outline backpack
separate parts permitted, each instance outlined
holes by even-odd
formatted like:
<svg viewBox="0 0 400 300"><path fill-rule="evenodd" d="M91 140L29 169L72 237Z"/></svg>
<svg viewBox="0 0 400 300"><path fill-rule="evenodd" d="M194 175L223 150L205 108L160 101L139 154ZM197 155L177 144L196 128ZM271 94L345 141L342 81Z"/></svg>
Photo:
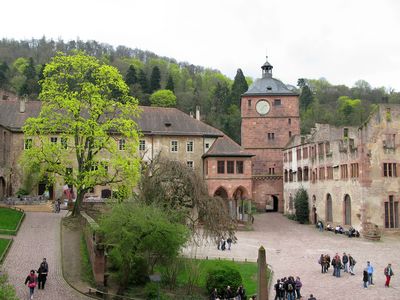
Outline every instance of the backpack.
<svg viewBox="0 0 400 300"><path fill-rule="evenodd" d="M293 291L293 286L290 282L288 285L288 291Z"/></svg>

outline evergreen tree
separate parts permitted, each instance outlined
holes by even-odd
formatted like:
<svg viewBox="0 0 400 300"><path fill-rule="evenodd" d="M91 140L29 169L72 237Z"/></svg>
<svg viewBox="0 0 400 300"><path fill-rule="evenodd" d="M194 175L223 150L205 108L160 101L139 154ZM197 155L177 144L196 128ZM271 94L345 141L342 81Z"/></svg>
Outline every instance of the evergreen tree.
<svg viewBox="0 0 400 300"><path fill-rule="evenodd" d="M165 89L174 92L174 83L173 79L171 75L169 75L167 83Z"/></svg>
<svg viewBox="0 0 400 300"><path fill-rule="evenodd" d="M136 70L134 66L132 65L130 65L128 69L125 77L125 81L128 86L132 85L137 83L138 79L137 80Z"/></svg>
<svg viewBox="0 0 400 300"><path fill-rule="evenodd" d="M304 188L300 188L296 193L294 201L295 203L295 211L296 219L300 224L308 223L309 219L309 205L308 200L309 198L307 192Z"/></svg>
<svg viewBox="0 0 400 300"><path fill-rule="evenodd" d="M233 104L239 107L240 107L240 103L241 95L247 91L248 89L248 85L244 75L241 69L239 68L235 76L231 91L230 98L230 103L228 104Z"/></svg>
<svg viewBox="0 0 400 300"><path fill-rule="evenodd" d="M149 93L149 86L148 82L147 77L144 71L142 69L139 71L138 82L140 85L143 92L144 93Z"/></svg>
<svg viewBox="0 0 400 300"><path fill-rule="evenodd" d="M32 98L37 98L38 95L40 90L40 87L38 83L37 75L33 59L31 56L28 60L28 63L25 69L24 68L23 74L26 78L25 81L20 88L18 92L19 96L26 95Z"/></svg>
<svg viewBox="0 0 400 300"><path fill-rule="evenodd" d="M6 88L8 84L8 74L9 68L6 62L2 62L4 63L0 64L0 88Z"/></svg>
<svg viewBox="0 0 400 300"><path fill-rule="evenodd" d="M155 66L156 67L153 67L150 79L150 88L149 92L152 93L160 89L161 87L161 83L160 85L161 79L161 75L159 67Z"/></svg>
<svg viewBox="0 0 400 300"><path fill-rule="evenodd" d="M302 110L306 110L313 101L313 95L311 90L308 85L303 85L305 86L301 89L301 93L299 99L300 103L300 107Z"/></svg>

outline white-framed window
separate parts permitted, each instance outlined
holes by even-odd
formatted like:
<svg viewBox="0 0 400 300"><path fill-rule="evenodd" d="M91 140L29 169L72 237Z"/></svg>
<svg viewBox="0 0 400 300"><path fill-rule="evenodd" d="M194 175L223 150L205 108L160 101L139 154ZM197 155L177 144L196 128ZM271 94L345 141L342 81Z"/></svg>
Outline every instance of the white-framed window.
<svg viewBox="0 0 400 300"><path fill-rule="evenodd" d="M57 137L50 137L50 142L53 143L57 143L57 139L58 141Z"/></svg>
<svg viewBox="0 0 400 300"><path fill-rule="evenodd" d="M174 140L172 140L171 143L171 152L178 152L178 141Z"/></svg>
<svg viewBox="0 0 400 300"><path fill-rule="evenodd" d="M190 160L188 160L187 163L187 167L192 168L193 170L194 166L194 162Z"/></svg>
<svg viewBox="0 0 400 300"><path fill-rule="evenodd" d="M144 151L146 148L146 141L144 140L139 140L139 149L140 151Z"/></svg>
<svg viewBox="0 0 400 300"><path fill-rule="evenodd" d="M31 138L28 138L24 140L24 148L25 150L30 149L32 148L32 144L33 142Z"/></svg>
<svg viewBox="0 0 400 300"><path fill-rule="evenodd" d="M121 151L125 150L125 139L119 139L118 142L119 150Z"/></svg>
<svg viewBox="0 0 400 300"><path fill-rule="evenodd" d="M186 151L189 152L193 152L194 144L194 142L192 141L187 141L187 147Z"/></svg>
<svg viewBox="0 0 400 300"><path fill-rule="evenodd" d="M61 143L61 145L63 149L67 149L68 147L68 139L64 137L61 137L60 141Z"/></svg>

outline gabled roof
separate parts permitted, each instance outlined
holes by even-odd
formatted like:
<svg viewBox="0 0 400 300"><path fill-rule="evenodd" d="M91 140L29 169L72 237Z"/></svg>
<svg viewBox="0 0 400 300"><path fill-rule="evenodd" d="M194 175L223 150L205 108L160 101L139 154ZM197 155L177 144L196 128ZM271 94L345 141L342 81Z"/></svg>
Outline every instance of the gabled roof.
<svg viewBox="0 0 400 300"><path fill-rule="evenodd" d="M152 107L144 106L140 106L141 113L139 118L136 120L144 135L188 136L194 136L213 137L217 138L213 145L204 156L245 156L249 157L254 155L244 152L240 146L228 137L221 131L196 119L181 111L175 108ZM42 101L26 101L24 114L20 112L20 101L15 98L10 100L0 100L0 125L14 132L21 132L27 118L31 117L35 117L39 115L41 108Z"/></svg>
<svg viewBox="0 0 400 300"><path fill-rule="evenodd" d="M241 146L228 137L229 136L224 135L224 136L219 138L214 142L212 146L203 156L203 158L208 157L251 157L255 155L244 151L241 147Z"/></svg>
<svg viewBox="0 0 400 300"><path fill-rule="evenodd" d="M140 108L142 112L139 118L136 120L143 133L149 135L179 135L202 136L212 136L216 137L225 135L221 131L198 120L175 108L148 107L142 106ZM41 101L27 101L25 104L25 112L20 114L20 104L19 100L0 100L0 124L12 131L20 132L27 118L31 117L35 117L39 115L41 108Z"/></svg>
<svg viewBox="0 0 400 300"><path fill-rule="evenodd" d="M175 108L153 107L141 106L142 113L137 121L138 124L144 134L157 135L173 135L208 136L212 136L216 137L225 135L217 129L198 120Z"/></svg>

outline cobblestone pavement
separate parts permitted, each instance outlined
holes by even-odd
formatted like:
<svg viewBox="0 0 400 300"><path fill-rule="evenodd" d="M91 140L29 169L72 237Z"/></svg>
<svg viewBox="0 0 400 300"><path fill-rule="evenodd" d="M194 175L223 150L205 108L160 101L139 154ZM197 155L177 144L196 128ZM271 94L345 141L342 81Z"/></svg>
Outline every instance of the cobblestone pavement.
<svg viewBox="0 0 400 300"><path fill-rule="evenodd" d="M64 212L59 214L40 212L27 212L26 216L9 252L6 259L3 267L8 274L10 283L14 285L17 291L18 297L23 300L28 299L29 294L28 289L24 284L25 279L31 269L38 269L43 257L46 257L49 265L49 273L44 291L35 289L34 300L73 300L90 299L72 289L65 281L62 275L60 245L60 221Z"/></svg>
<svg viewBox="0 0 400 300"><path fill-rule="evenodd" d="M350 300L354 299L361 300L400 300L400 236L387 236L380 242L373 242L358 238L350 238L340 235L336 235L331 232L320 232L312 225L300 225L277 213L269 213L255 216L254 231L237 233L238 242L232 245L232 251L218 251L216 245L206 245L191 250L192 255L214 257L256 260L258 248L262 245L267 249L267 261L272 267L274 271L273 284L279 278L287 276L299 276L303 283L302 294L306 300L311 292L319 300ZM345 272L340 279L332 276L332 268L328 269L330 273L322 274L318 259L320 255L329 253L331 257L337 252L341 255L345 252L350 254L356 259L355 277ZM362 285L362 271L369 259L375 270L374 275L374 285L364 289ZM388 262L391 262L395 274L392 278L391 283L392 287L384 288L385 278L383 272ZM272 287L270 291L270 299L274 299L275 294Z"/></svg>

